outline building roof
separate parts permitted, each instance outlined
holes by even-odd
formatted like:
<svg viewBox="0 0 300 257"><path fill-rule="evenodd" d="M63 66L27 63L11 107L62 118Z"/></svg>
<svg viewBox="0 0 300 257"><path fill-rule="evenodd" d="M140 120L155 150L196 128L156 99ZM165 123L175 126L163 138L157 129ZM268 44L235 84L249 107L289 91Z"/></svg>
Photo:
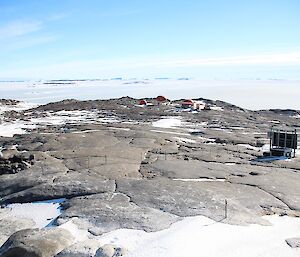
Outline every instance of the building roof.
<svg viewBox="0 0 300 257"><path fill-rule="evenodd" d="M157 96L156 100L159 101L167 101L168 99L164 96L160 96L162 95L158 96Z"/></svg>
<svg viewBox="0 0 300 257"><path fill-rule="evenodd" d="M140 105L143 105L147 104L147 101L143 99L141 100L140 101Z"/></svg>
<svg viewBox="0 0 300 257"><path fill-rule="evenodd" d="M182 105L193 105L194 103L194 101L190 99L186 99L188 100L184 100L182 103Z"/></svg>

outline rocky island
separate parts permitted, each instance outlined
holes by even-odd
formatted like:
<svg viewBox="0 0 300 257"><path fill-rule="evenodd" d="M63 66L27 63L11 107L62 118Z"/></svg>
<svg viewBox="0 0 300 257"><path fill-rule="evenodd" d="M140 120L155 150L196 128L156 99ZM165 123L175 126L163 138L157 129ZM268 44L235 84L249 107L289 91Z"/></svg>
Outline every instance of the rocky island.
<svg viewBox="0 0 300 257"><path fill-rule="evenodd" d="M208 108L182 108L182 100L160 102L159 98L139 99L124 97L117 99L81 101L72 99L24 108L20 102L12 100L1 100L0 144L1 148L0 173L0 256L6 257L21 256L39 257L134 256L139 244L124 246L121 239L113 234L117 231L139 231L143 236L161 233L182 224L184 230L189 227L187 220L203 216L205 227L213 221L214 226L223 226L226 232L232 227L246 228L257 225L260 229L272 227L272 217L293 219L293 226L300 227L300 157L264 161L261 157L268 148L269 141L267 134L271 126L283 126L289 128L299 128L299 111L279 109L252 111L224 102L205 99L192 99L199 104ZM299 246L300 228L298 232L290 230L293 236L284 238L278 247L286 248L290 257L300 253L288 245ZM156 256L149 252L141 256Z"/></svg>

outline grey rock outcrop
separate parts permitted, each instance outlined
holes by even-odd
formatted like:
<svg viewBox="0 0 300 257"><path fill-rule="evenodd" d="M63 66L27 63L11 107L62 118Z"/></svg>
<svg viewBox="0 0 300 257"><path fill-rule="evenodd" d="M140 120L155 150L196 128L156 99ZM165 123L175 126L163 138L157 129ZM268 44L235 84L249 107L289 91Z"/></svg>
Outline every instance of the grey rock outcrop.
<svg viewBox="0 0 300 257"><path fill-rule="evenodd" d="M9 215L10 210L6 208L0 208L0 246L14 233L20 230L32 228L35 224L32 220L18 217L14 217Z"/></svg>
<svg viewBox="0 0 300 257"><path fill-rule="evenodd" d="M34 156L28 152L20 152L15 149L11 149L7 150L3 150L1 155L0 158L0 175L7 174L12 174L17 173L28 168L33 164Z"/></svg>
<svg viewBox="0 0 300 257"><path fill-rule="evenodd" d="M151 180L125 180L117 181L117 190L122 193L127 194L131 201L141 207L153 208L168 213L182 217L200 215L204 215L217 221L221 220L228 223L237 224L249 224L254 223L267 224L265 220L260 218L263 211L262 206L276 206L285 210L287 206L277 199L263 191L247 185L237 185L225 182L217 182L177 181L166 179L153 179ZM228 217L224 220L224 202L226 198L228 201Z"/></svg>
<svg viewBox="0 0 300 257"><path fill-rule="evenodd" d="M136 229L141 229L147 231L155 231L167 228L173 223L181 219L178 216L149 207L141 207L131 202L129 197L120 193L107 193L103 194L97 194L88 196L78 197L71 199L63 205L64 211L58 219L58 222L69 220L73 217L78 217L81 219L87 220L91 225L85 228L93 232L98 235L102 233L109 232L113 230L121 228ZM97 227L98 229L92 228Z"/></svg>
<svg viewBox="0 0 300 257"><path fill-rule="evenodd" d="M300 238L290 238L285 240L288 245L292 248L300 248Z"/></svg>
<svg viewBox="0 0 300 257"><path fill-rule="evenodd" d="M72 173L62 176L54 180L49 180L29 188L22 191L16 192L7 196L3 197L2 201L7 203L18 202L30 202L35 201L69 197L88 195L97 193L110 192L114 191L115 185L114 180L108 180L103 178L88 174L84 175L79 173L70 174Z"/></svg>
<svg viewBox="0 0 300 257"><path fill-rule="evenodd" d="M81 242L77 242L74 244L68 247L56 255L55 257L92 257L94 256L96 251L98 250L101 245L100 240L94 239L88 239L86 240Z"/></svg>
<svg viewBox="0 0 300 257"><path fill-rule="evenodd" d="M115 257L124 256L126 254L126 250L123 248L117 247L113 245L109 244L107 244L101 247L97 250L95 256L93 257Z"/></svg>
<svg viewBox="0 0 300 257"><path fill-rule="evenodd" d="M74 238L70 232L64 229L58 228L53 228L49 229L29 229L21 230L17 232L10 236L8 240L4 243L0 249L0 257L18 257L22 256L31 257L52 257L56 254L60 252L65 248L69 246L74 242Z"/></svg>

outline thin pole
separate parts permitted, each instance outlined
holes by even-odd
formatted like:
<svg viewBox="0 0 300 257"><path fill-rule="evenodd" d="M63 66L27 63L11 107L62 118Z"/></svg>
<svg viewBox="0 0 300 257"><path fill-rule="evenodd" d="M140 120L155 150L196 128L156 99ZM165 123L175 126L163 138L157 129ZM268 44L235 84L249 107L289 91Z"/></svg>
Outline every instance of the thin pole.
<svg viewBox="0 0 300 257"><path fill-rule="evenodd" d="M284 148L286 148L287 138L287 131L285 131L285 135L284 144Z"/></svg>
<svg viewBox="0 0 300 257"><path fill-rule="evenodd" d="M225 211L224 209L225 213L225 215L224 216L226 220L228 215L228 210L227 205L228 207L227 199L225 199Z"/></svg>
<svg viewBox="0 0 300 257"><path fill-rule="evenodd" d="M277 149L280 145L280 131L278 131L277 134Z"/></svg>
<svg viewBox="0 0 300 257"><path fill-rule="evenodd" d="M295 132L293 139L293 143L294 153L294 159L296 155L297 141L297 131L295 128L294 132ZM295 143L294 141L295 139Z"/></svg>
<svg viewBox="0 0 300 257"><path fill-rule="evenodd" d="M294 147L294 134L291 134L292 137L291 139L291 148L294 149L294 156L293 157L295 157L295 149L294 149L295 147ZM292 156L291 157L292 157Z"/></svg>
<svg viewBox="0 0 300 257"><path fill-rule="evenodd" d="M272 156L272 150L271 152L272 146L273 134L273 130L271 127L270 136L269 134L270 138L270 142L269 147L270 147L269 152L270 150L270 156Z"/></svg>

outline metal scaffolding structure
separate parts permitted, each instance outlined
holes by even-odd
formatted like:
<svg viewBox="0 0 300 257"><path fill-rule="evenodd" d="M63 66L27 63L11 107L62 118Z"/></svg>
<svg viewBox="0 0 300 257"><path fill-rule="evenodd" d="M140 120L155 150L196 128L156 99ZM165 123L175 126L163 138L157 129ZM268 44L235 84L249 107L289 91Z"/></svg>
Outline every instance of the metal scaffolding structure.
<svg viewBox="0 0 300 257"><path fill-rule="evenodd" d="M297 130L295 129L287 129L272 127L269 132L268 134L270 141L270 156L283 156L289 158L295 157L296 153L297 145Z"/></svg>

